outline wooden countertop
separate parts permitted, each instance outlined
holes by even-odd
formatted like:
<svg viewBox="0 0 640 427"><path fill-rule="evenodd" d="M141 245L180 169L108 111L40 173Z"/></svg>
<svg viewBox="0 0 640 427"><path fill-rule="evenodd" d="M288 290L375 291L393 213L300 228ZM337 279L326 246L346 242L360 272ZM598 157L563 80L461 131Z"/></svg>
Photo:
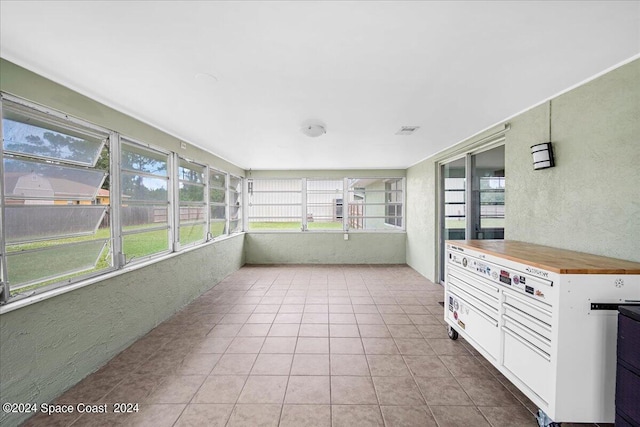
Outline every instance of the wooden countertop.
<svg viewBox="0 0 640 427"><path fill-rule="evenodd" d="M517 262L562 274L640 274L640 263L573 251L517 241L499 240L447 240L446 243L460 247L472 249L488 254L496 255Z"/></svg>

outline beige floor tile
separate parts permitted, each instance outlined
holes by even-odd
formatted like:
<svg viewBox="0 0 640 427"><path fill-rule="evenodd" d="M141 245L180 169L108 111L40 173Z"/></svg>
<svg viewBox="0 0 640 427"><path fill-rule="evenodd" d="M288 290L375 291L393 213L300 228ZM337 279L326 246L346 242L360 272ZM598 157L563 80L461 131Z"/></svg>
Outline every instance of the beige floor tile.
<svg viewBox="0 0 640 427"><path fill-rule="evenodd" d="M331 427L331 409L329 405L291 405L285 404L283 407L279 427Z"/></svg>
<svg viewBox="0 0 640 427"><path fill-rule="evenodd" d="M330 387L330 376L291 376L290 375L285 398L285 404L329 404L331 400Z"/></svg>
<svg viewBox="0 0 640 427"><path fill-rule="evenodd" d="M192 353L224 353L233 339L235 337L214 337L210 335L203 340L197 344L191 349Z"/></svg>
<svg viewBox="0 0 640 427"><path fill-rule="evenodd" d="M304 313L316 313L325 314L329 312L328 305L327 303L316 303L308 302L313 299L315 298L313 297L308 297L307 300L307 304L305 304L304 309Z"/></svg>
<svg viewBox="0 0 640 427"><path fill-rule="evenodd" d="M357 325L353 324L331 324L329 327L329 332L331 337L342 337L359 338L360 336L359 330Z"/></svg>
<svg viewBox="0 0 640 427"><path fill-rule="evenodd" d="M241 328L237 335L239 337L266 337L271 327L270 323L261 324L255 323L247 323Z"/></svg>
<svg viewBox="0 0 640 427"><path fill-rule="evenodd" d="M489 427L490 425L476 407L472 406L429 406L437 422L439 427L464 427L468 426L479 427Z"/></svg>
<svg viewBox="0 0 640 427"><path fill-rule="evenodd" d="M386 325L382 324L375 325L369 324L360 324L358 325L360 332L362 338L390 338L391 335Z"/></svg>
<svg viewBox="0 0 640 427"><path fill-rule="evenodd" d="M176 371L176 375L208 375L211 371L222 355L218 353L189 353L182 361Z"/></svg>
<svg viewBox="0 0 640 427"><path fill-rule="evenodd" d="M261 349L261 353L277 353L292 354L295 350L297 339L296 337L267 337Z"/></svg>
<svg viewBox="0 0 640 427"><path fill-rule="evenodd" d="M206 375L176 375L166 377L162 383L155 387L153 391L145 401L149 403L159 404L162 403L189 403L205 380Z"/></svg>
<svg viewBox="0 0 640 427"><path fill-rule="evenodd" d="M466 356L439 356L442 362L456 378L469 377L488 378L492 380L493 376L489 371L476 357L470 355Z"/></svg>
<svg viewBox="0 0 640 427"><path fill-rule="evenodd" d="M302 317L302 322L303 324L307 323L314 324L328 324L328 313L305 312Z"/></svg>
<svg viewBox="0 0 640 427"><path fill-rule="evenodd" d="M267 404L237 404L234 408L230 418L226 427L277 427L281 411L281 405Z"/></svg>
<svg viewBox="0 0 640 427"><path fill-rule="evenodd" d="M406 355L434 355L434 352L426 340L422 338L396 338L395 341L398 348L401 354Z"/></svg>
<svg viewBox="0 0 640 427"><path fill-rule="evenodd" d="M385 426L380 412L380 408L376 405L332 405L332 427L351 427L355 426L362 427L380 427Z"/></svg>
<svg viewBox="0 0 640 427"><path fill-rule="evenodd" d="M330 371L329 354L296 354L295 353L291 370L291 375L329 375Z"/></svg>
<svg viewBox="0 0 640 427"><path fill-rule="evenodd" d="M356 376L369 376L370 374L367 360L364 355L340 354L331 354L330 361L331 375Z"/></svg>
<svg viewBox="0 0 640 427"><path fill-rule="evenodd" d="M519 405L519 402L512 393L503 386L500 382L492 378L465 377L463 378L456 378L458 382L465 391L471 398L476 405L481 406L492 406L496 407L505 406L514 406Z"/></svg>
<svg viewBox="0 0 640 427"><path fill-rule="evenodd" d="M534 415L528 410L519 404L518 406L494 407L478 407L479 410L492 425L497 426L524 427L537 427L538 423ZM562 426L566 425L564 422Z"/></svg>
<svg viewBox="0 0 640 427"><path fill-rule="evenodd" d="M364 354L364 350L362 344L362 340L359 338L335 338L331 337L330 340L330 352L333 354Z"/></svg>
<svg viewBox="0 0 640 427"><path fill-rule="evenodd" d="M303 313L304 311L304 305L303 303L299 304L288 304L286 303L281 306L280 307L278 311L279 314L298 313Z"/></svg>
<svg viewBox="0 0 640 427"><path fill-rule="evenodd" d="M372 313L356 313L355 315L357 323L360 325L384 325L384 321L380 314Z"/></svg>
<svg viewBox="0 0 640 427"><path fill-rule="evenodd" d="M262 346L265 340L265 337L243 337L237 336L230 344L226 351L227 354L232 353L259 353Z"/></svg>
<svg viewBox="0 0 640 427"><path fill-rule="evenodd" d="M282 403L287 386L288 376L250 376L247 380L241 393L238 399L238 403Z"/></svg>
<svg viewBox="0 0 640 427"><path fill-rule="evenodd" d="M364 304L360 305L353 305L353 312L356 314L378 314L379 312L377 306L373 304Z"/></svg>
<svg viewBox="0 0 640 427"><path fill-rule="evenodd" d="M422 336L418 330L414 325L410 324L386 324L392 337L397 338L422 338Z"/></svg>
<svg viewBox="0 0 640 427"><path fill-rule="evenodd" d="M247 376L235 376L209 376L204 382L194 397L192 403L227 403L234 404L241 392L246 381Z"/></svg>
<svg viewBox="0 0 640 427"><path fill-rule="evenodd" d="M226 425L234 406L233 404L189 404L185 409L175 425L175 427L188 427L199 426L222 427Z"/></svg>
<svg viewBox="0 0 640 427"><path fill-rule="evenodd" d="M381 410L386 427L438 427L428 407L424 406L381 406Z"/></svg>
<svg viewBox="0 0 640 427"><path fill-rule="evenodd" d="M281 310L281 306L277 304L258 304L255 309L253 313L255 314L258 313L277 313Z"/></svg>
<svg viewBox="0 0 640 427"><path fill-rule="evenodd" d="M409 376L411 375L402 356L398 355L367 355L367 359L372 376Z"/></svg>
<svg viewBox="0 0 640 427"><path fill-rule="evenodd" d="M273 324L270 329L268 335L269 337L273 336L290 337L297 337L300 325L296 324Z"/></svg>
<svg viewBox="0 0 640 427"><path fill-rule="evenodd" d="M386 325L391 325L393 324L397 325L399 324L404 325L412 325L413 323L406 314L401 314L385 313L381 315Z"/></svg>
<svg viewBox="0 0 640 427"><path fill-rule="evenodd" d="M170 427L174 425L186 406L186 404L148 404L144 405L140 405L140 412L136 413L126 419L126 424L129 425L144 427Z"/></svg>
<svg viewBox="0 0 640 427"><path fill-rule="evenodd" d="M348 313L330 313L329 316L329 323L334 324L356 324L356 319L354 314Z"/></svg>
<svg viewBox="0 0 640 427"><path fill-rule="evenodd" d="M301 337L329 337L329 325L325 323L323 324L300 324L299 335Z"/></svg>
<svg viewBox="0 0 640 427"><path fill-rule="evenodd" d="M391 338L362 338L363 347L366 354L399 354L399 351L394 340Z"/></svg>
<svg viewBox="0 0 640 427"><path fill-rule="evenodd" d="M329 313L332 314L352 314L354 313L353 306L349 304L330 304L329 307ZM356 322L352 322L350 323L354 323Z"/></svg>
<svg viewBox="0 0 640 427"><path fill-rule="evenodd" d="M221 319L220 324L243 324L249 319L250 315L249 313L228 313ZM264 323L266 322L261 322Z"/></svg>
<svg viewBox="0 0 640 427"><path fill-rule="evenodd" d="M406 363L413 375L421 377L451 377L452 375L446 367L437 356L432 355L428 356L403 356Z"/></svg>
<svg viewBox="0 0 640 427"><path fill-rule="evenodd" d="M448 339L430 339L428 342L429 344L437 355L452 355L454 356L467 355L469 354L468 350L464 347L460 341L455 341Z"/></svg>
<svg viewBox="0 0 640 427"><path fill-rule="evenodd" d="M429 406L436 405L457 405L466 406L473 405L473 401L467 395L463 389L456 381L453 377L447 378L438 378L416 377L415 380L426 402Z"/></svg>
<svg viewBox="0 0 640 427"><path fill-rule="evenodd" d="M299 337L295 351L297 353L329 353L329 338L304 337Z"/></svg>
<svg viewBox="0 0 640 427"><path fill-rule="evenodd" d="M331 376L331 403L343 405L345 404L350 405L377 404L378 403L371 378L369 377L347 376Z"/></svg>
<svg viewBox="0 0 640 427"><path fill-rule="evenodd" d="M301 323L302 315L302 313L278 313L275 318L274 321L275 324L297 324Z"/></svg>
<svg viewBox="0 0 640 427"><path fill-rule="evenodd" d="M426 404L412 376L406 376L402 377L372 377L380 405L394 405L413 406Z"/></svg>
<svg viewBox="0 0 640 427"><path fill-rule="evenodd" d="M235 337L244 324L244 322L240 323L230 324L220 324L215 326L209 333L207 337Z"/></svg>
<svg viewBox="0 0 640 427"><path fill-rule="evenodd" d="M252 368L254 362L258 354L224 354L220 359L212 371L210 375L248 375Z"/></svg>
<svg viewBox="0 0 640 427"><path fill-rule="evenodd" d="M289 375L293 358L293 354L274 354L262 353L258 355L251 371L251 375Z"/></svg>

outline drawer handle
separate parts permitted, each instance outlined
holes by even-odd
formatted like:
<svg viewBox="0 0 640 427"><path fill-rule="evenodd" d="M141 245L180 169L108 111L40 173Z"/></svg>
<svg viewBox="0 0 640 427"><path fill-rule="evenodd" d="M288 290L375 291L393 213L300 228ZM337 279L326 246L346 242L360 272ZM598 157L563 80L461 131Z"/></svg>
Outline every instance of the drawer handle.
<svg viewBox="0 0 640 427"><path fill-rule="evenodd" d="M483 301L469 292L464 289L464 288L457 286L452 283L450 286L450 289L463 295L464 299L479 310L484 311L480 307L486 306L485 310L494 312L496 317L500 316L498 311L499 311L498 307L492 307L490 303ZM497 300L495 303L497 304Z"/></svg>
<svg viewBox="0 0 640 427"><path fill-rule="evenodd" d="M505 327L501 327L503 331L533 351L546 360L550 362L552 358L547 353L541 350L514 332Z"/></svg>
<svg viewBox="0 0 640 427"><path fill-rule="evenodd" d="M541 327L550 332L551 332L551 325L541 320L536 318L529 314L510 304L504 302L504 306L514 310L520 314L524 316L526 316L527 320L531 321Z"/></svg>
<svg viewBox="0 0 640 427"><path fill-rule="evenodd" d="M512 295L508 293L504 293L506 297L511 298L517 301L546 315L550 317L552 317L552 313L548 311L543 308L537 306L530 302L517 297Z"/></svg>
<svg viewBox="0 0 640 427"><path fill-rule="evenodd" d="M535 331L530 329L520 321L504 313L503 318L513 323L516 328L520 329L525 332L537 337L541 340L548 342L548 345L551 346L551 340L543 335ZM515 331L511 331L515 333Z"/></svg>
<svg viewBox="0 0 640 427"><path fill-rule="evenodd" d="M475 306L466 299L458 295L454 292L451 290L448 291L455 296L471 306L471 307L475 309L474 311L479 315L489 322L495 327L499 326L497 321L486 314L481 310Z"/></svg>

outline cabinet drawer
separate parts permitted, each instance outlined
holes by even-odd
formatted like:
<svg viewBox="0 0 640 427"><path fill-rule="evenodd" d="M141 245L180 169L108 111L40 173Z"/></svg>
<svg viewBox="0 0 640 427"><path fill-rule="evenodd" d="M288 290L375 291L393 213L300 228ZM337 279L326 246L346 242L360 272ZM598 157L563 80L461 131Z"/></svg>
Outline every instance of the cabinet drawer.
<svg viewBox="0 0 640 427"><path fill-rule="evenodd" d="M468 337L473 344L480 347L494 359L498 358L500 343L500 336L498 326L498 321L475 307L474 305L469 303L464 297L450 290L447 294L447 299L449 303L449 309L446 313L446 320L455 329Z"/></svg>
<svg viewBox="0 0 640 427"><path fill-rule="evenodd" d="M552 392L555 387L555 383L550 356L507 328L503 327L502 332L504 343L503 366L521 381L544 401L548 404L552 398Z"/></svg>

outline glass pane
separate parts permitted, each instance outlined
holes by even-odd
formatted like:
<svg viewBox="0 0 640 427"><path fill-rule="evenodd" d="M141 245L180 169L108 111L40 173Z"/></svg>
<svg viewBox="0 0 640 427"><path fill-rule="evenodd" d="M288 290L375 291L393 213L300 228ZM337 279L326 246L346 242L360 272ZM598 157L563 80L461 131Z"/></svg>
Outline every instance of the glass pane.
<svg viewBox="0 0 640 427"><path fill-rule="evenodd" d="M225 189L226 179L226 174L215 170L214 169L210 169L209 183L211 187L215 187Z"/></svg>
<svg viewBox="0 0 640 427"><path fill-rule="evenodd" d="M473 186L472 190L473 200L473 207L471 217L474 222L474 239L504 239L505 191L505 168L504 145L472 156L473 171Z"/></svg>
<svg viewBox="0 0 640 427"><path fill-rule="evenodd" d="M102 138L93 137L67 128L60 124L55 125L36 116L30 117L13 112L7 107L4 111L3 124L3 138L5 151L43 158L64 161L94 167L107 137L105 134Z"/></svg>
<svg viewBox="0 0 640 427"><path fill-rule="evenodd" d="M70 200L94 200L107 174L103 171L87 169L83 169L10 158L4 158L5 197L36 200L36 199L69 201Z"/></svg>
<svg viewBox="0 0 640 427"><path fill-rule="evenodd" d="M167 178L156 178L128 173L122 172L122 199L123 203L130 201L168 201L168 194L167 190L168 182Z"/></svg>
<svg viewBox="0 0 640 427"><path fill-rule="evenodd" d="M127 231L168 225L168 205L145 205L127 204L122 206L121 211L121 220L123 229Z"/></svg>
<svg viewBox="0 0 640 427"><path fill-rule="evenodd" d="M229 187L232 190L241 193L242 191L242 179L238 177L232 176L230 176Z"/></svg>
<svg viewBox="0 0 640 427"><path fill-rule="evenodd" d="M443 236L444 240L457 240L465 238L466 217L465 192L465 159L462 158L446 164L442 166L444 194L444 202L443 211L444 215L443 222Z"/></svg>
<svg viewBox="0 0 640 427"><path fill-rule="evenodd" d="M121 162L121 169L137 172L142 172L154 175L163 176L168 176L167 166L168 162L168 155L140 147L123 143L122 147Z"/></svg>
<svg viewBox="0 0 640 427"><path fill-rule="evenodd" d="M234 233L242 231L241 222L242 221L230 221L230 233Z"/></svg>
<svg viewBox="0 0 640 427"><path fill-rule="evenodd" d="M184 183L182 181L179 185L179 198L180 202L194 202L198 201L203 203L205 199L204 194L205 189L204 185Z"/></svg>
<svg viewBox="0 0 640 427"><path fill-rule="evenodd" d="M194 183L204 184L204 167L190 162L184 159L180 159L180 163L179 167L178 176L179 180Z"/></svg>
<svg viewBox="0 0 640 427"><path fill-rule="evenodd" d="M241 204L242 198L242 194L240 193L230 192L230 205L235 205L239 206Z"/></svg>
<svg viewBox="0 0 640 427"><path fill-rule="evenodd" d="M51 239L60 237L93 234L101 223L107 208L105 205L7 205L5 212L5 230L7 241L11 243L27 242Z"/></svg>
<svg viewBox="0 0 640 427"><path fill-rule="evenodd" d="M277 221L273 220L266 220L258 218L249 220L249 230L255 231L266 230L279 230L300 231L302 224L298 217L293 218L281 218Z"/></svg>
<svg viewBox="0 0 640 427"><path fill-rule="evenodd" d="M205 236L205 224L180 224L180 244L185 245L196 242L204 240Z"/></svg>
<svg viewBox="0 0 640 427"><path fill-rule="evenodd" d="M218 221L212 220L210 224L210 232L212 236L213 237L217 237L221 235L225 234L226 221Z"/></svg>
<svg viewBox="0 0 640 427"><path fill-rule="evenodd" d="M211 219L226 219L226 207L224 206L211 206L210 209L211 215Z"/></svg>
<svg viewBox="0 0 640 427"><path fill-rule="evenodd" d="M131 261L137 258L142 258L154 254L167 251L169 250L169 234L167 229L153 231L133 234L123 236L123 251L126 257L127 262Z"/></svg>
<svg viewBox="0 0 640 427"><path fill-rule="evenodd" d="M241 219L241 207L229 207L229 218L232 220Z"/></svg>
<svg viewBox="0 0 640 427"><path fill-rule="evenodd" d="M187 223L192 222L198 222L206 220L206 208L203 206L182 206L179 208L180 214L180 225Z"/></svg>
<svg viewBox="0 0 640 427"><path fill-rule="evenodd" d="M210 202L225 203L226 195L226 194L225 190L221 189L214 188L210 188Z"/></svg>
<svg viewBox="0 0 640 427"><path fill-rule="evenodd" d="M19 285L60 277L73 273L87 272L97 267L106 244L108 240L101 239L67 244L55 244L38 248L34 250L21 251L8 253L6 258L8 278L13 290ZM104 269L110 265L110 261L105 261Z"/></svg>

